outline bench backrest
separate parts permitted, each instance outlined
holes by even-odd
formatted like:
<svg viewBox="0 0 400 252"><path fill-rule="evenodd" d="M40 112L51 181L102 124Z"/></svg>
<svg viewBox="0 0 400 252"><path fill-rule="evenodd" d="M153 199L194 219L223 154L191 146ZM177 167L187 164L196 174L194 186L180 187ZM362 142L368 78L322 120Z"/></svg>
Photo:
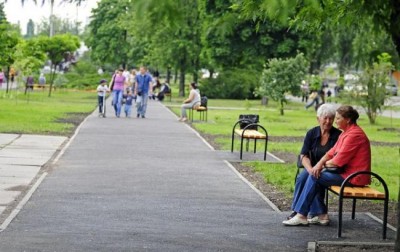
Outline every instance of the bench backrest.
<svg viewBox="0 0 400 252"><path fill-rule="evenodd" d="M241 129L243 129L250 124L257 123L259 123L259 115L257 114L241 114L243 115L239 115L239 120L241 120L240 124L239 122L240 128ZM255 126L251 126L248 128L246 129L251 129L256 130L258 129L256 125Z"/></svg>

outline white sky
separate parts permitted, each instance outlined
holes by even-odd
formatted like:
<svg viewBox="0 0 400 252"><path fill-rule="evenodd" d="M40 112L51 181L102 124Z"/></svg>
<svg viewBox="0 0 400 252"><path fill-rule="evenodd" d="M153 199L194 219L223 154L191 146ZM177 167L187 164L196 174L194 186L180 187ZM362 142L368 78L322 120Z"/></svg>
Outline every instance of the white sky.
<svg viewBox="0 0 400 252"><path fill-rule="evenodd" d="M25 0L24 7L22 7L21 0L7 0L7 3L4 4L4 9L7 19L10 23L17 24L19 23L23 34L27 33L26 32L26 27L29 20L30 19L34 20L35 26L41 22L42 18L48 19L50 14L50 7L49 0L46 0L46 3L42 6L42 0L37 0L38 4L37 7L33 2L33 0ZM59 4L63 1L59 0L55 0L54 9L54 15L60 18L64 19L68 18L72 21L76 20L76 18L85 25L89 22L89 17L91 14L91 9L97 7L97 3L101 0L87 0L83 2L81 6L78 9L75 4ZM0 0L0 2L4 2L4 0Z"/></svg>

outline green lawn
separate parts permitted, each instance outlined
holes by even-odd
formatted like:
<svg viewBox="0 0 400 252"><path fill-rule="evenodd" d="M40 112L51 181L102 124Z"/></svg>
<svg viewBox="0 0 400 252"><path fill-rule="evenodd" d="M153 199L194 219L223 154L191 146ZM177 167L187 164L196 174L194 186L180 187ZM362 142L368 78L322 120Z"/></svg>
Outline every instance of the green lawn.
<svg viewBox="0 0 400 252"><path fill-rule="evenodd" d="M214 135L215 141L222 150L230 150L232 125L237 121L240 114L260 114L260 124L264 126L273 140L269 140L268 149L271 153L288 152L294 155L298 154L302 145L302 139L308 129L317 125L315 111L311 109L307 110L304 109L304 104L293 102L289 103L286 107L284 116L279 115L276 104L270 101L268 106L262 106L259 100L255 101L221 100L209 100L208 123L194 123L193 127L203 134ZM362 114L359 120L359 125L364 129L372 143L372 158L373 170L383 177L389 186L390 198L397 201L398 197L399 188L400 166L400 119L392 119L384 117L379 117L376 125L369 125L368 118ZM266 181L270 182L283 190L288 195L292 194L293 188L294 175L296 171L295 163L277 164L272 164L261 162L246 162L245 164L262 173ZM171 108L176 114L180 113L178 107ZM238 150L239 141L235 141L236 145L234 149ZM262 149L262 141L259 141L260 146L256 149ZM179 103L166 103L166 105L176 105ZM386 128L395 128L395 130L383 130Z"/></svg>
<svg viewBox="0 0 400 252"><path fill-rule="evenodd" d="M70 117L72 113L89 113L95 109L97 102L97 98L96 93L80 91L55 91L49 99L47 92L37 91L24 95L23 92L18 92L13 90L10 94L6 94L5 91L0 91L0 132L5 133L47 134L56 135L67 135L72 133L74 124L57 122L57 120Z"/></svg>

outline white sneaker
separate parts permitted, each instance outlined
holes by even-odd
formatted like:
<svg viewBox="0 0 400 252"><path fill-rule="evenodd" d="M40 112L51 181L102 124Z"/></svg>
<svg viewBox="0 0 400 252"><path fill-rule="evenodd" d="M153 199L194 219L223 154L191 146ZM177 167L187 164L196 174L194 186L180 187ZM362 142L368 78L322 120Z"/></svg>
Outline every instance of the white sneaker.
<svg viewBox="0 0 400 252"><path fill-rule="evenodd" d="M317 216L315 216L315 217L307 219L308 223L311 224L315 224L325 226L329 225L330 221L329 219L321 219Z"/></svg>
<svg viewBox="0 0 400 252"><path fill-rule="evenodd" d="M308 223L307 219L300 218L299 215L297 215L292 218L288 220L283 221L282 223L286 226L307 226L309 225L309 221Z"/></svg>

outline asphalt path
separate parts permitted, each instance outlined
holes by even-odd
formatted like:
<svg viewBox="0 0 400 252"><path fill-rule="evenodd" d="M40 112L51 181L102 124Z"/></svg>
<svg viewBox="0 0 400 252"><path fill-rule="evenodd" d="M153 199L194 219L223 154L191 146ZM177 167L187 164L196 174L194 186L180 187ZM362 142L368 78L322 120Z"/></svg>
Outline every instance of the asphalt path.
<svg viewBox="0 0 400 252"><path fill-rule="evenodd" d="M159 102L150 101L146 119L126 118L116 118L111 114L112 108L108 108L109 117L100 118L94 113L86 119L61 156L54 164L54 170L50 172L24 207L6 229L0 233L0 251L305 251L309 241L322 240L336 240L336 224L333 219L330 227L319 226L294 228L283 227L281 222L288 213L280 213L246 183L220 155L206 144L187 124L178 122L176 116ZM360 213L360 218L350 224L344 224L344 236L367 241L379 240L381 226ZM393 239L394 233L389 230L388 239Z"/></svg>

